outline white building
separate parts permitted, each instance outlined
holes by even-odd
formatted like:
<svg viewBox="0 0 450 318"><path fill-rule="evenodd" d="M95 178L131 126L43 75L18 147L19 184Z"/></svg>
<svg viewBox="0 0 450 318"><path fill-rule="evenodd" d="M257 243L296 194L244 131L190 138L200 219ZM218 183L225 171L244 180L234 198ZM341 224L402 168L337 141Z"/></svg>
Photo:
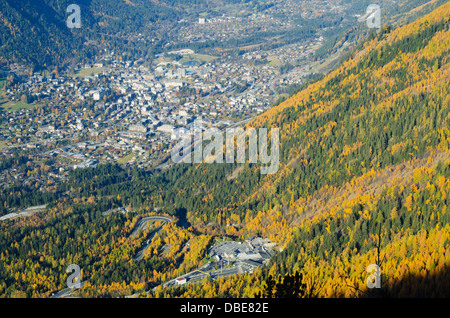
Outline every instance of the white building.
<svg viewBox="0 0 450 318"><path fill-rule="evenodd" d="M174 130L174 126L169 124L164 124L166 125L163 125L157 128L157 130L162 132L167 133L173 134Z"/></svg>
<svg viewBox="0 0 450 318"><path fill-rule="evenodd" d="M180 277L176 279L176 284L178 285L182 285L186 283L186 278L184 277Z"/></svg>
<svg viewBox="0 0 450 318"><path fill-rule="evenodd" d="M102 99L105 94L106 93L102 90L97 90L95 91L94 91L92 95L94 100L97 101Z"/></svg>
<svg viewBox="0 0 450 318"><path fill-rule="evenodd" d="M171 135L171 140L177 140L183 137L189 137L189 130L183 127L182 127L178 129L175 129Z"/></svg>
<svg viewBox="0 0 450 318"><path fill-rule="evenodd" d="M174 80L172 81L167 81L165 84L166 89L171 88L179 88L183 87L184 83L182 81Z"/></svg>

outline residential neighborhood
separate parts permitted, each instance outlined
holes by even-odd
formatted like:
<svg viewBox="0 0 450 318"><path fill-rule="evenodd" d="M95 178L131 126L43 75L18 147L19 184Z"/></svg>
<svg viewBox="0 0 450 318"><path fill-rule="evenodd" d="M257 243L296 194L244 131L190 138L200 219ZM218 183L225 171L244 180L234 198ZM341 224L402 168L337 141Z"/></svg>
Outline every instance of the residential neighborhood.
<svg viewBox="0 0 450 318"><path fill-rule="evenodd" d="M58 69L51 73L39 73L27 74L23 66L15 64L5 71L8 83L2 90L2 106L8 112L2 112L3 124L0 128L0 146L4 155L16 153L33 156L36 160L29 164L27 173L8 169L1 171L3 183L7 184L14 180L47 186L59 179L64 179L70 169L89 167L108 162L112 162L145 168L165 168L171 147L193 126L195 121L201 120L203 129L214 127L221 129L242 124L271 107L282 94L279 90L302 82L311 72L310 63L296 63L313 55L314 47L321 46L322 36L309 43L299 43L267 51L254 50L238 56L211 56L197 53L189 48L158 54L154 60L125 60L114 52L107 52L93 62L75 66L73 70L59 74ZM290 65L285 71L280 65ZM12 105L9 110L6 105Z"/></svg>

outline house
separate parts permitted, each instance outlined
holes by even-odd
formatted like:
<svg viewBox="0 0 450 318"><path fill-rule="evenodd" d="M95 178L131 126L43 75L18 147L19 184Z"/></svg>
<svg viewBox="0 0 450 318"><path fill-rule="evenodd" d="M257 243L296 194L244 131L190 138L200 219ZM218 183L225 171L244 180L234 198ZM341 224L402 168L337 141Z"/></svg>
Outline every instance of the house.
<svg viewBox="0 0 450 318"><path fill-rule="evenodd" d="M172 88L180 88L184 86L184 83L182 81L178 81L174 80L175 81L167 81L165 84L165 86L167 89Z"/></svg>
<svg viewBox="0 0 450 318"><path fill-rule="evenodd" d="M186 283L186 278L184 277L180 277L175 280L177 285L182 285Z"/></svg>
<svg viewBox="0 0 450 318"><path fill-rule="evenodd" d="M137 124L135 125L130 125L129 127L129 131L135 132L146 133L147 133L148 129L146 126Z"/></svg>
<svg viewBox="0 0 450 318"><path fill-rule="evenodd" d="M189 132L186 128L182 127L181 128L175 129L174 129L172 134L171 135L171 140L177 140L184 137L191 137L189 136Z"/></svg>
<svg viewBox="0 0 450 318"><path fill-rule="evenodd" d="M157 130L165 133L170 133L171 135L174 131L174 126L172 125L167 124L163 125L157 128Z"/></svg>
<svg viewBox="0 0 450 318"><path fill-rule="evenodd" d="M105 94L105 91L103 90L98 90L94 91L92 95L93 95L93 99L96 101L100 100L101 99L102 99Z"/></svg>

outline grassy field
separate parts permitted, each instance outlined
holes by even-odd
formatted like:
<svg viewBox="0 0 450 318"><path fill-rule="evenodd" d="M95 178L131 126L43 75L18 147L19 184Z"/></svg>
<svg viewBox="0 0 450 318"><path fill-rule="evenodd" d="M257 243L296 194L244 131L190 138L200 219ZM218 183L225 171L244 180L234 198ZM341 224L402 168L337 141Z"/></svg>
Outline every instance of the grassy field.
<svg viewBox="0 0 450 318"><path fill-rule="evenodd" d="M6 78L1 78L0 76L0 101L1 103L3 93L6 92L3 89L6 82Z"/></svg>
<svg viewBox="0 0 450 318"><path fill-rule="evenodd" d="M2 149L6 147L7 147L7 143L6 140L2 140L4 141L0 141L0 149Z"/></svg>
<svg viewBox="0 0 450 318"><path fill-rule="evenodd" d="M23 108L24 109L33 109L37 106L34 104L28 104L24 102L20 101L15 102L11 101L9 101L2 99L4 100L0 100L0 107L4 109L6 111L15 111ZM1 95L1 91L0 93Z"/></svg>
<svg viewBox="0 0 450 318"><path fill-rule="evenodd" d="M101 73L105 70L105 67L100 67L102 68L84 68L80 70L76 71L74 77L85 77Z"/></svg>
<svg viewBox="0 0 450 318"><path fill-rule="evenodd" d="M276 66L281 65L281 61L277 59L270 59L269 65L272 66ZM269 58L266 59L269 60Z"/></svg>
<svg viewBox="0 0 450 318"><path fill-rule="evenodd" d="M126 163L131 160L132 160L134 156L135 158L135 154L133 153L131 153L117 160L117 163L122 164Z"/></svg>

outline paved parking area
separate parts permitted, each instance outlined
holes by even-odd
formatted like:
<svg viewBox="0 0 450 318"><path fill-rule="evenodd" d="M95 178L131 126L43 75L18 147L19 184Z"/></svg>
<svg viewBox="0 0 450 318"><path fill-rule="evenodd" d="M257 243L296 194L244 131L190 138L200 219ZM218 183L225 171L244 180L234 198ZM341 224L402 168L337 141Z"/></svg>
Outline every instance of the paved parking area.
<svg viewBox="0 0 450 318"><path fill-rule="evenodd" d="M252 250L249 244L237 242L229 241L227 242L223 242L211 248L209 253L210 257L212 257L216 255L231 254L235 253L248 252Z"/></svg>

